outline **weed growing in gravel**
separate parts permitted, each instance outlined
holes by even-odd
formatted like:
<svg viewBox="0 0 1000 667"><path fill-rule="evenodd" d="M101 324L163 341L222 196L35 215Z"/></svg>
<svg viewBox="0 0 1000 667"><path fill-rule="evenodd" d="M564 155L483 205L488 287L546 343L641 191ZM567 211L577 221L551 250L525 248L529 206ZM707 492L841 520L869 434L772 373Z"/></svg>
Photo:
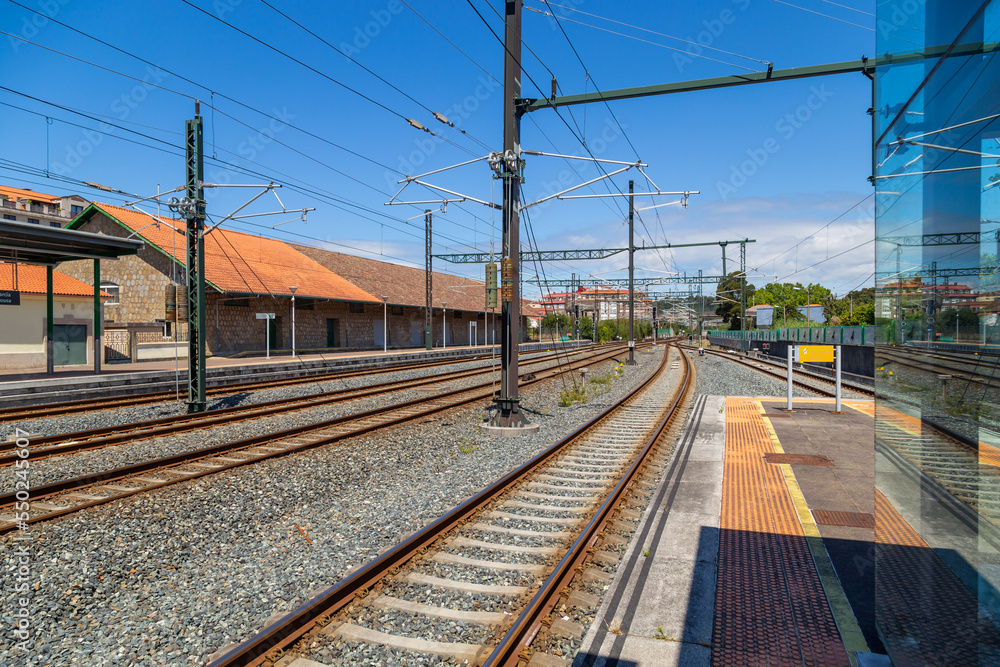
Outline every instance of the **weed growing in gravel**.
<svg viewBox="0 0 1000 667"><path fill-rule="evenodd" d="M475 451L477 447L473 439L467 436L460 436L458 447L459 451L464 454L469 454Z"/></svg>
<svg viewBox="0 0 1000 667"><path fill-rule="evenodd" d="M642 550L642 555L645 557L649 557L651 552L649 547L644 547Z"/></svg>
<svg viewBox="0 0 1000 667"><path fill-rule="evenodd" d="M669 639L665 634L661 626L657 626L657 632L654 639L665 641Z"/></svg>
<svg viewBox="0 0 1000 667"><path fill-rule="evenodd" d="M574 382L572 386L565 388L560 392L559 405L563 407L569 407L575 402L587 402L589 398L585 384Z"/></svg>
<svg viewBox="0 0 1000 667"><path fill-rule="evenodd" d="M607 632L614 634L622 634L622 630L621 626L622 622L618 619L614 619L607 626Z"/></svg>

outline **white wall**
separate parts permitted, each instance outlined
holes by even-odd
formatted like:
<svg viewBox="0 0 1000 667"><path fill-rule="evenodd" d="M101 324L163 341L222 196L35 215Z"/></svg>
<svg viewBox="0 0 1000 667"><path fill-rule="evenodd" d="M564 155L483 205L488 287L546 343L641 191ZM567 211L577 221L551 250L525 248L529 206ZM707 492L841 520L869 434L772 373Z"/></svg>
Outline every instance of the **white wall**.
<svg viewBox="0 0 1000 667"><path fill-rule="evenodd" d="M45 369L46 299L44 295L27 294L21 293L20 305L0 305L0 370L15 369ZM54 300L54 324L69 324L86 325L88 332L87 355L88 364L93 362L93 297L66 297L57 295Z"/></svg>

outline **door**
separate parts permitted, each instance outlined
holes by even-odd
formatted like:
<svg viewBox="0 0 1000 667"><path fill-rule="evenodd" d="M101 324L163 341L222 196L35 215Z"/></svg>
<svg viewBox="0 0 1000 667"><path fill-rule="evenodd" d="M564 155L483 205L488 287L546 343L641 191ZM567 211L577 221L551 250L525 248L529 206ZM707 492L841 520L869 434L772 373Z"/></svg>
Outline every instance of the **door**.
<svg viewBox="0 0 1000 667"><path fill-rule="evenodd" d="M87 329L85 325L54 325L53 344L55 365L81 365L87 363Z"/></svg>
<svg viewBox="0 0 1000 667"><path fill-rule="evenodd" d="M327 318L327 327L326 346L330 348L340 347L339 334L339 318Z"/></svg>
<svg viewBox="0 0 1000 667"><path fill-rule="evenodd" d="M385 345L385 331L383 321L382 319L373 320L373 338L375 347L381 347Z"/></svg>
<svg viewBox="0 0 1000 667"><path fill-rule="evenodd" d="M418 321L413 321L411 324L411 345L419 347L423 344L422 332L423 330L423 323Z"/></svg>
<svg viewBox="0 0 1000 667"><path fill-rule="evenodd" d="M473 346L477 345L477 322L471 321L469 324L469 344Z"/></svg>

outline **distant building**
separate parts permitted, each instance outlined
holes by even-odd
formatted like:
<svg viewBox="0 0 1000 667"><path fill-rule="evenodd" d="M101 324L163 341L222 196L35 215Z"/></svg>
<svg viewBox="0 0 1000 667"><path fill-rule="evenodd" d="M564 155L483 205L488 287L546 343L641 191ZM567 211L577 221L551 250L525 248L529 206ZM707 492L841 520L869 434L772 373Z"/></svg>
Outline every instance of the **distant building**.
<svg viewBox="0 0 1000 667"><path fill-rule="evenodd" d="M0 185L0 212L5 220L15 222L23 222L61 228L67 225L86 208L89 202L78 195L58 196L41 193L28 189L16 188Z"/></svg>
<svg viewBox="0 0 1000 667"><path fill-rule="evenodd" d="M759 304L746 309L746 316L749 326L759 328L771 328L773 321L774 306L765 304Z"/></svg>

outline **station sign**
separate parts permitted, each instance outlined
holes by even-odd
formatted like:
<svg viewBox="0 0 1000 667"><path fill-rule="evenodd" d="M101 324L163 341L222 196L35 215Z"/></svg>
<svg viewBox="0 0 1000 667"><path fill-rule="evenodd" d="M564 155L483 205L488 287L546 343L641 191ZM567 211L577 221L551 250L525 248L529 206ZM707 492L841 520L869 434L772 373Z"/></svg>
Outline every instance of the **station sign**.
<svg viewBox="0 0 1000 667"><path fill-rule="evenodd" d="M270 319L274 319L276 314L272 313L257 313L256 315L256 319L261 320Z"/></svg>
<svg viewBox="0 0 1000 667"><path fill-rule="evenodd" d="M799 363L812 362L834 362L834 346L830 345L797 345L795 349L794 361Z"/></svg>
<svg viewBox="0 0 1000 667"><path fill-rule="evenodd" d="M0 305L20 305L20 292L12 290L0 290Z"/></svg>

